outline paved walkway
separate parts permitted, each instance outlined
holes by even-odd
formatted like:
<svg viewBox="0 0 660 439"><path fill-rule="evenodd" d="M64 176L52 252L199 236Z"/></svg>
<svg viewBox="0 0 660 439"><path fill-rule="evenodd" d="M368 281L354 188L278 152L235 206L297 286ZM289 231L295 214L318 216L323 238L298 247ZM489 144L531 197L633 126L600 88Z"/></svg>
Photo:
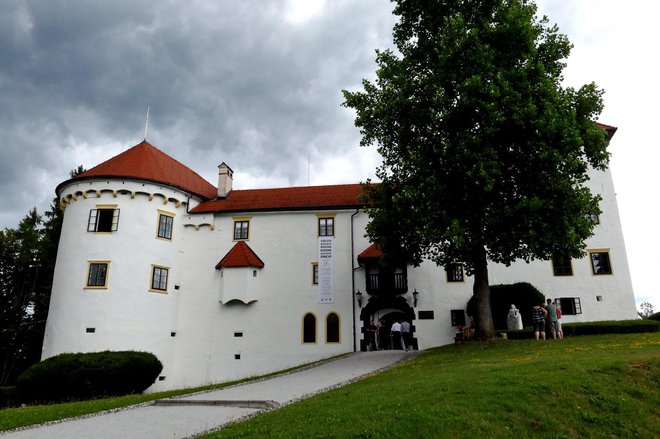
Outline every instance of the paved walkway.
<svg viewBox="0 0 660 439"><path fill-rule="evenodd" d="M77 418L42 426L0 434L1 438L58 439L76 439L85 438L104 439L129 438L150 439L170 439L191 437L260 411L276 407L346 384L371 373L391 366L416 354L402 351L376 351L355 353L302 370L228 388L160 401L148 405L81 418Z"/></svg>

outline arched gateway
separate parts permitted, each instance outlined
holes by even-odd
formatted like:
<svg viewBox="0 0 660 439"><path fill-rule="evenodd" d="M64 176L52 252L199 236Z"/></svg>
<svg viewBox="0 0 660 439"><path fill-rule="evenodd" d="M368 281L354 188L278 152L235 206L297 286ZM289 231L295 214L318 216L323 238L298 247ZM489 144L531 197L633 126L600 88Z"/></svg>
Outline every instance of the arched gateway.
<svg viewBox="0 0 660 439"><path fill-rule="evenodd" d="M392 342L390 332L392 325L395 321L404 320L410 323L411 327L411 343L414 350L418 348L417 338L415 336L416 329L414 324L415 316L414 310L403 296L383 296L377 295L370 298L360 314L360 319L362 323L362 327L360 331L360 351L368 351L367 347L369 342L369 336L368 332L371 320L375 323L380 320L383 326L376 337L376 341L378 349L397 349L399 346L392 346Z"/></svg>

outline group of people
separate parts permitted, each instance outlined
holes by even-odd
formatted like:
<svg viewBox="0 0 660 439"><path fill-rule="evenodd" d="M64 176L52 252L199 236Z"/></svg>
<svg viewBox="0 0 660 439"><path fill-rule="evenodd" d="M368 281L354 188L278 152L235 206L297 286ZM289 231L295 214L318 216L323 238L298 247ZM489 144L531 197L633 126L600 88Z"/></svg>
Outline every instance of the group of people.
<svg viewBox="0 0 660 439"><path fill-rule="evenodd" d="M563 339L563 332L561 328L561 311L551 299L547 299L547 303L538 303L532 307L532 321L534 329L534 335L536 340L550 338L551 335L553 339Z"/></svg>
<svg viewBox="0 0 660 439"><path fill-rule="evenodd" d="M387 325L385 319L380 319L375 322L372 320L369 325L366 332L367 340L367 351L389 349L406 351L412 348L413 343L411 331L411 324L403 319L395 320L391 326Z"/></svg>

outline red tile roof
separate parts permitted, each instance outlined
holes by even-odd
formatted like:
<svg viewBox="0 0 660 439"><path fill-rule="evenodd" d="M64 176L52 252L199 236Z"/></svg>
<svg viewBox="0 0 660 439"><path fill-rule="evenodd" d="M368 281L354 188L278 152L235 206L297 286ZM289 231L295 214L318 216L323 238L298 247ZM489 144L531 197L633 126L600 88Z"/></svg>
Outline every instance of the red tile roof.
<svg viewBox="0 0 660 439"><path fill-rule="evenodd" d="M347 184L343 185L298 187L268 189L232 190L225 199L219 199L203 202L191 210L192 213L219 212L238 212L253 211L286 210L346 208L355 208L362 207L366 204L360 199L362 184Z"/></svg>
<svg viewBox="0 0 660 439"><path fill-rule="evenodd" d="M600 123L597 122L597 124L600 128L604 129L607 133L606 139L609 141L614 135L618 128L616 127Z"/></svg>
<svg viewBox="0 0 660 439"><path fill-rule="evenodd" d="M59 189L68 181L99 177L104 178L111 177L134 178L166 184L200 196L205 199L214 199L217 195L217 188L189 168L153 146L147 142L143 141L120 154L59 185L56 190L59 194Z"/></svg>
<svg viewBox="0 0 660 439"><path fill-rule="evenodd" d="M378 243L374 243L358 255L358 259L381 258L383 255L382 248L380 244Z"/></svg>
<svg viewBox="0 0 660 439"><path fill-rule="evenodd" d="M218 263L215 268L217 269L229 267L253 267L264 268L264 263L244 241L238 241L234 246Z"/></svg>

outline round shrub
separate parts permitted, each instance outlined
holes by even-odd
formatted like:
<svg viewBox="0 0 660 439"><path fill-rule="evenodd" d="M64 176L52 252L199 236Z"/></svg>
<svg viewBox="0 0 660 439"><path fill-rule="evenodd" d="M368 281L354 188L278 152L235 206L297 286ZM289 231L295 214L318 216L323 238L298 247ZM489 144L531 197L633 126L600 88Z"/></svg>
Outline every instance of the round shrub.
<svg viewBox="0 0 660 439"><path fill-rule="evenodd" d="M656 312L648 317L648 319L658 321L660 321L660 312Z"/></svg>
<svg viewBox="0 0 660 439"><path fill-rule="evenodd" d="M534 304L544 302L545 298L543 294L531 284L524 282L520 283L490 286L490 296L491 308L494 326L496 330L507 330L507 316L512 303L519 309L524 327L532 325L531 309ZM476 301L473 295L468 302L467 307L467 311L468 315L475 317L477 313Z"/></svg>
<svg viewBox="0 0 660 439"><path fill-rule="evenodd" d="M156 356L150 353L130 351L105 351L90 353L65 353L47 359L34 365L19 376L17 383L17 391L20 398L28 402L51 402L86 399L97 397L141 393L155 381L162 369L162 365Z"/></svg>

